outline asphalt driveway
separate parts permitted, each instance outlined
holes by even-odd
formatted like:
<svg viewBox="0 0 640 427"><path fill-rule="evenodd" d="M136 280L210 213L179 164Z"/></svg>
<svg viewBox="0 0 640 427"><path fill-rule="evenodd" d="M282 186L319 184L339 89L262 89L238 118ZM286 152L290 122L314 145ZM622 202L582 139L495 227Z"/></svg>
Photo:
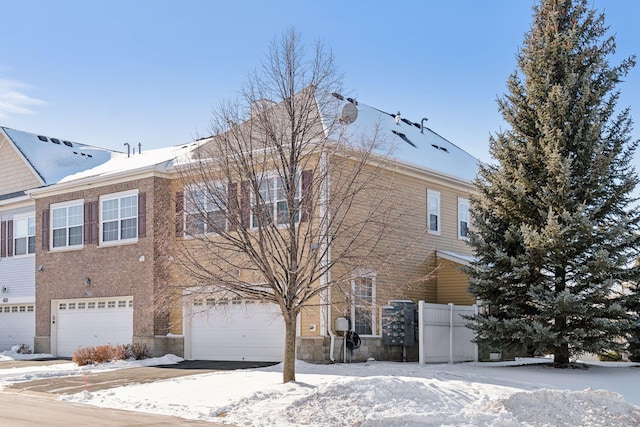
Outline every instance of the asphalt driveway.
<svg viewBox="0 0 640 427"><path fill-rule="evenodd" d="M184 361L177 364L141 367L126 368L102 372L91 372L84 375L48 378L10 384L5 387L5 391L45 393L64 395L78 393L86 390L90 392L133 384L148 383L178 377L201 374L210 372L263 367L274 365L274 363L264 362L205 361ZM23 361L0 362L0 369L62 363L69 363L69 360L57 360L35 361Z"/></svg>

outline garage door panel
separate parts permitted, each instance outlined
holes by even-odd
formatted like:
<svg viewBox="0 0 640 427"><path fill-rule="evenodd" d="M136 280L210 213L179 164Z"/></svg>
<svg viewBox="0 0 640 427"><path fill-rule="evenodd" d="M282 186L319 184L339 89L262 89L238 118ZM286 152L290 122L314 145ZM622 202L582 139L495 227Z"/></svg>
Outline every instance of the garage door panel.
<svg viewBox="0 0 640 427"><path fill-rule="evenodd" d="M246 304L230 304L223 306L212 306L200 305L194 306L192 312L196 312L190 320L191 324L191 355L192 359L211 360L258 361L268 361L279 362L283 359L285 333L283 321L279 311L279 307L273 304Z"/></svg>
<svg viewBox="0 0 640 427"><path fill-rule="evenodd" d="M70 357L78 348L103 345L131 344L133 333L133 308L132 297L121 297L120 298L71 300L57 302L57 311L58 315L56 327L56 352L58 356Z"/></svg>
<svg viewBox="0 0 640 427"><path fill-rule="evenodd" d="M35 315L34 304L27 304L22 304L0 305L0 351L10 350L15 345L22 344L26 344L33 350L35 331Z"/></svg>

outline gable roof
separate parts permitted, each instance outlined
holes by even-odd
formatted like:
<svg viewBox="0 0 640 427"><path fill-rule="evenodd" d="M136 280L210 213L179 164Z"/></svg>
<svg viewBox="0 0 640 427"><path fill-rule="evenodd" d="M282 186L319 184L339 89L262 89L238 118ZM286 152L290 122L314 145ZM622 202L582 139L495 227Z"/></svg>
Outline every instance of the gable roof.
<svg viewBox="0 0 640 427"><path fill-rule="evenodd" d="M384 154L388 153L393 158L401 162L459 179L470 182L474 180L478 172L479 160L425 126L410 121L398 115L382 111L350 98L345 99L335 93L336 98L348 101L343 106L341 121L357 136L367 138L373 138L374 134L382 141L379 151Z"/></svg>
<svg viewBox="0 0 640 427"><path fill-rule="evenodd" d="M113 152L108 150L57 138L40 135L0 126L0 130L8 140L12 142L25 161L46 186L56 183L68 175L97 166L109 160Z"/></svg>

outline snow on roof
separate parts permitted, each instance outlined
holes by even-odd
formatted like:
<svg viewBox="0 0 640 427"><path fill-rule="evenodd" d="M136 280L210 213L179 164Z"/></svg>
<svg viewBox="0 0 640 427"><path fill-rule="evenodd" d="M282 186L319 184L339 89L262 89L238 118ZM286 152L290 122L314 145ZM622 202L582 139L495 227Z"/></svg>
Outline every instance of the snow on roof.
<svg viewBox="0 0 640 427"><path fill-rule="evenodd" d="M190 145L182 145L144 151L140 153L131 155L124 153L112 152L109 160L95 167L66 176L59 182L64 183L86 178L91 178L106 177L126 172L130 172L155 166L160 165L163 170L167 169L173 160L192 148Z"/></svg>
<svg viewBox="0 0 640 427"><path fill-rule="evenodd" d="M378 137L382 136L384 151L390 149L389 154L396 159L409 164L431 170L470 182L474 180L478 171L479 160L466 152L428 128L415 123L394 114L388 113L351 99L346 99L350 102L344 105L342 112L342 121L348 124L352 131L357 135L372 138L375 131L379 132Z"/></svg>
<svg viewBox="0 0 640 427"><path fill-rule="evenodd" d="M436 253L437 257L451 261L460 264L468 266L476 260L475 256L470 255L462 254L454 252L441 250L437 250Z"/></svg>
<svg viewBox="0 0 640 427"><path fill-rule="evenodd" d="M9 128L1 127L5 135L9 138L40 177L46 186L58 182L68 175L97 166L109 160L113 152L103 149L66 140L39 135Z"/></svg>

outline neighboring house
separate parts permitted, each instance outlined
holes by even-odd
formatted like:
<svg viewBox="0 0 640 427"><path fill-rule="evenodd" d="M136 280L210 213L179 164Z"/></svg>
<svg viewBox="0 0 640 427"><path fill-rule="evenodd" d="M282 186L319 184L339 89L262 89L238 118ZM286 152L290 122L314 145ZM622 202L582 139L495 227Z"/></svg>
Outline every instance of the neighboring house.
<svg viewBox="0 0 640 427"><path fill-rule="evenodd" d="M167 286L167 264L173 233L160 223L171 209L170 182L167 165L183 148L170 148L134 153L111 153L109 160L98 166L65 177L55 184L29 191L29 196L35 200L35 217L39 226L36 235L36 326L35 351L70 357L79 347L109 344L146 344L153 354L182 353L182 339L167 338L169 330L169 314L158 301L158 289Z"/></svg>
<svg viewBox="0 0 640 427"><path fill-rule="evenodd" d="M190 359L247 360L281 360L284 343L283 326L276 307L234 299L217 300L210 298L166 301L166 289L177 285L188 287L170 274L176 239L183 239L184 227L203 226L190 222L188 205L178 197L184 190L173 162L208 142L209 138L185 146L139 152L131 155L5 129L0 140L0 214L3 228L12 231L2 231L3 256L0 260L0 291L6 286L0 321L24 310L30 329L22 332L20 339L10 336L24 322L0 323L5 342L33 344L36 351L69 357L78 347L103 344L146 343L154 355L173 353ZM359 295L357 304L336 293L324 295L323 303L303 311L298 321L298 358L311 361L338 360L342 339L336 336L335 320L346 315L364 343L353 357L397 360L403 349L382 344L381 308L389 299L464 304L475 303L467 292L468 280L459 268L471 262L471 251L466 243L469 224L469 200L478 160L427 128L360 103L345 101L344 119L352 131L364 135L375 125L395 148L387 162L403 202L403 220L414 235L392 235L387 238L395 244L411 246L410 255L398 260L392 273L369 265L351 279L351 293ZM417 286L403 286L418 277ZM213 305L224 310L206 310Z"/></svg>
<svg viewBox="0 0 640 427"><path fill-rule="evenodd" d="M109 159L108 151L69 141L23 132L8 128L0 128L0 351L8 349L17 344L26 344L33 350L35 330L35 273L36 230L35 203L25 192L30 189L46 186L54 183L65 176L97 165Z"/></svg>

